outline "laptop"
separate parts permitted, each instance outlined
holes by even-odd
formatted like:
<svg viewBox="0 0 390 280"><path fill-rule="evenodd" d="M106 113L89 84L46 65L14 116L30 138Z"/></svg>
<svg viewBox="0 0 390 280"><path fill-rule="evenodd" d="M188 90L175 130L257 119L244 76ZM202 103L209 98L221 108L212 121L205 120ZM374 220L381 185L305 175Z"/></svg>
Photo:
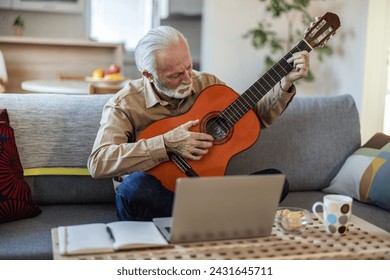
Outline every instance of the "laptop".
<svg viewBox="0 0 390 280"><path fill-rule="evenodd" d="M246 238L267 236L271 234L274 218L279 202L285 178L284 176L279 174L275 175L242 175L207 177L178 178L176 184L176 189L173 206L172 217L153 219L153 222L169 243L176 243Z"/></svg>

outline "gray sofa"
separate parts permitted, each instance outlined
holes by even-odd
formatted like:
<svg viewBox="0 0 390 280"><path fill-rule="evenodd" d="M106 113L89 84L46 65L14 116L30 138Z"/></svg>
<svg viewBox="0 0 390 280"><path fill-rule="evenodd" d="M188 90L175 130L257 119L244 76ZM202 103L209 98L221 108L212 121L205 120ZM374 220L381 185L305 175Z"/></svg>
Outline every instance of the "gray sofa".
<svg viewBox="0 0 390 280"><path fill-rule="evenodd" d="M227 174L246 174L269 167L281 169L289 180L291 192L282 205L299 206L309 209L315 201L321 200L324 194L321 190L328 186L348 156L361 146L358 112L350 95L330 97L296 97L279 120L271 128L261 130L259 141L249 149L234 157L230 162L227 170ZM54 167L85 167L99 124L102 108L111 95L71 95L49 94L0 94L0 107L8 110L11 125L14 129L17 144L23 167L26 169L38 164ZM36 217L0 224L0 259L52 259L51 229L63 225L99 222L108 222L116 220L113 185L110 179L94 179L89 176L71 175L47 175L43 176L26 176L25 180L29 183L34 201L38 203L43 212ZM390 232L390 212L373 206L354 201L353 208L354 214Z"/></svg>

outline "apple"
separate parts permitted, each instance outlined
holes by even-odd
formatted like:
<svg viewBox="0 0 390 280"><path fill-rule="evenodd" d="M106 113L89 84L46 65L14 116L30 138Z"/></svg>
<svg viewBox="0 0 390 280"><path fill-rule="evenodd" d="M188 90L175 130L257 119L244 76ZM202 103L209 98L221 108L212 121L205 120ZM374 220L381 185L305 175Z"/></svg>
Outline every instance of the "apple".
<svg viewBox="0 0 390 280"><path fill-rule="evenodd" d="M121 69L121 67L120 66L115 64L111 64L108 70L104 71L104 76L106 76L110 74L115 74L120 73Z"/></svg>
<svg viewBox="0 0 390 280"><path fill-rule="evenodd" d="M109 68L109 71L113 71L113 73L119 73L121 71L121 67L120 66L115 64L111 64Z"/></svg>

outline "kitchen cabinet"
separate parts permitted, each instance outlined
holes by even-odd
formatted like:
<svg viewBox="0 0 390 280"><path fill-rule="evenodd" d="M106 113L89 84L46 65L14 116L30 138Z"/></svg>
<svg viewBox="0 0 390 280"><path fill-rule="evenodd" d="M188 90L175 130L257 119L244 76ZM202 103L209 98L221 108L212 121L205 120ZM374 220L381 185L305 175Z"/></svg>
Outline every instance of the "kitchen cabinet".
<svg viewBox="0 0 390 280"><path fill-rule="evenodd" d="M107 68L112 64L117 64L123 68L124 52L123 44L102 43L86 40L63 39L26 37L0 36L0 49L2 50L8 74L8 81L6 85L7 92L24 92L21 88L21 83L26 80L38 80L57 79L62 76L71 77L83 77L90 76L94 69L99 68Z"/></svg>

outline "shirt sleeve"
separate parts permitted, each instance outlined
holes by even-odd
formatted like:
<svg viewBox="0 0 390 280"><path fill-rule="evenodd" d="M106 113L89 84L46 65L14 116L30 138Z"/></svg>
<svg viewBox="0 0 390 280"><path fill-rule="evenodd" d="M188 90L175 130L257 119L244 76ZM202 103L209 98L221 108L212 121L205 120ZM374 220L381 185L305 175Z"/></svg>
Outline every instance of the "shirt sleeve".
<svg viewBox="0 0 390 280"><path fill-rule="evenodd" d="M275 87L262 98L255 106L255 110L259 119L261 123L262 127L268 127L277 120L278 117L282 114L289 104L295 95L296 89L293 84L288 91L283 91L278 83Z"/></svg>
<svg viewBox="0 0 390 280"><path fill-rule="evenodd" d="M143 139L136 142L129 141L129 131L133 131L133 127L127 115L117 106L113 102L108 102L104 107L100 124L100 127L95 140L91 154L88 159L87 165L92 177L97 178L101 178L119 176L131 173L137 171L145 171L168 159L162 135L147 139Z"/></svg>

